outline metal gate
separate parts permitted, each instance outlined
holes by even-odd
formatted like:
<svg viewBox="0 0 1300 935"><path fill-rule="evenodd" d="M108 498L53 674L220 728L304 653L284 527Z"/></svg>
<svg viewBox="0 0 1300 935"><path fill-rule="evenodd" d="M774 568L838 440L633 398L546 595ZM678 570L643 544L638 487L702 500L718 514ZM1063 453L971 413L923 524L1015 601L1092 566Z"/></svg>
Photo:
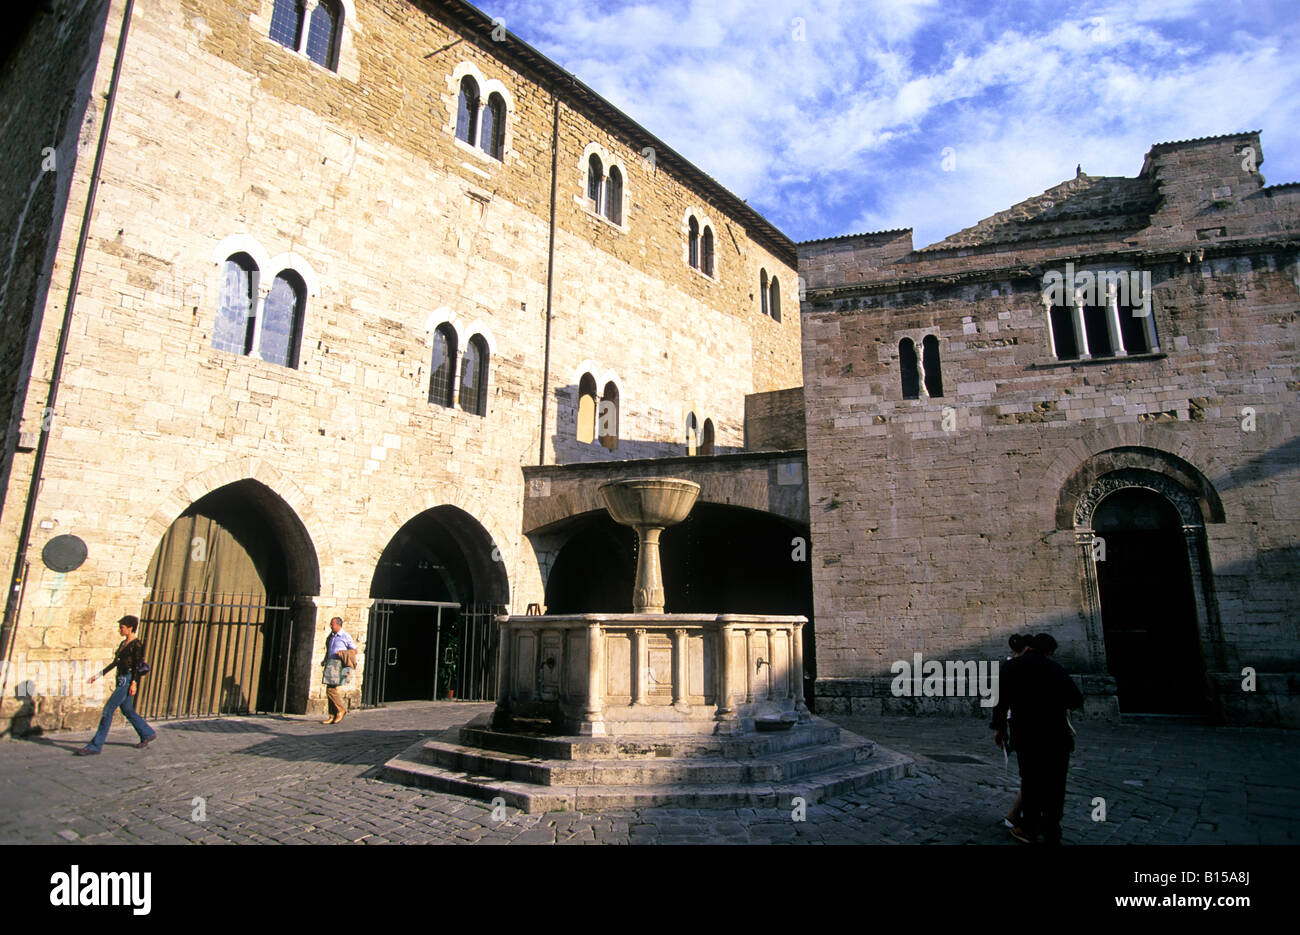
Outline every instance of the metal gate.
<svg viewBox="0 0 1300 935"><path fill-rule="evenodd" d="M137 708L146 719L185 718L268 712L282 713L286 710L292 629L291 600L272 601L262 595L212 594L157 591L143 604L139 632L151 672L139 682Z"/></svg>
<svg viewBox="0 0 1300 935"><path fill-rule="evenodd" d="M390 628L395 608L423 608L429 610L430 624L428 638L432 641L433 657L432 687L429 694L431 700L451 697L468 700L495 700L497 688L497 628L494 617L505 610L504 605L476 604L463 607L458 603L396 600L378 600L371 606L366 646L366 667L362 690L362 707L383 706L389 686L389 669L399 664L397 647L390 644Z"/></svg>

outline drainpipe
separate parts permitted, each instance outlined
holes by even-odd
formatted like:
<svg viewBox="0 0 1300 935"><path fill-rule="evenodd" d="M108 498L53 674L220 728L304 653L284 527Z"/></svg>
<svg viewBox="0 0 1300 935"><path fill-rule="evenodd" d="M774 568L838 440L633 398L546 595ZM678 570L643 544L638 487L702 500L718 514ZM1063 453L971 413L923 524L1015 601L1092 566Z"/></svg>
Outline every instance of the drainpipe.
<svg viewBox="0 0 1300 935"><path fill-rule="evenodd" d="M545 333L542 390L541 425L538 465L545 464L545 439L547 428L549 374L551 346L552 310L556 231L557 179L558 163L558 133L560 100L553 89L553 125L549 233L545 314Z"/></svg>
<svg viewBox="0 0 1300 935"><path fill-rule="evenodd" d="M25 586L29 538L31 533L49 440L50 422L44 415L54 414L72 319L101 173L125 52L134 0L126 0L111 80L75 256L56 353L50 378L50 385L29 486L12 577L12 585L7 597L3 624L0 628L0 658L8 659Z"/></svg>

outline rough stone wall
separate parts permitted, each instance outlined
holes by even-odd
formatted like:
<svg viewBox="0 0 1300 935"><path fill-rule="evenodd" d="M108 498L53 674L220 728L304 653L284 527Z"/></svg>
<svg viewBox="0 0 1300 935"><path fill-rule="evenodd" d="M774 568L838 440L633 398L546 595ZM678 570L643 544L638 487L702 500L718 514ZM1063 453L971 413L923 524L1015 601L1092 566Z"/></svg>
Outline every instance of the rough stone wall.
<svg viewBox="0 0 1300 935"><path fill-rule="evenodd" d="M926 659L1002 659L1011 632L1051 632L1061 643L1058 660L1089 677L1091 691L1107 692L1104 661L1089 633L1085 586L1088 548L1077 542L1071 512L1079 496L1071 481L1104 451L1125 449L1111 464L1162 470L1195 468L1221 500L1221 515L1202 505L1209 567L1200 641L1225 716L1260 723L1300 723L1293 684L1300 655L1297 530L1300 517L1297 322L1300 294L1294 232L1268 242L1273 231L1300 232L1300 200L1291 186L1267 189L1240 168L1242 145L1259 146L1257 135L1155 148L1143 176L1157 181L1161 200L1150 228L1113 232L1100 214L1092 234L1011 238L1012 244L920 251L876 272L868 285L811 290L804 306L804 361L817 628L818 698L829 710L971 710L971 703L892 698L887 688L892 664L921 652ZM1108 253L1112 265L1150 270L1160 354L1084 362L1055 360L1041 293L1043 271ZM932 334L940 340L944 396L902 400L898 342ZM1245 665L1261 672L1260 691L1247 696L1239 689ZM1207 224L1223 231L1207 241L1198 228ZM1253 409L1254 431L1242 429Z"/></svg>
<svg viewBox="0 0 1300 935"><path fill-rule="evenodd" d="M804 395L802 386L790 389L750 395L745 398L745 416L746 448L753 450L779 450L802 449L806 443L804 415Z"/></svg>
<svg viewBox="0 0 1300 935"><path fill-rule="evenodd" d="M521 530L522 465L535 463L544 441L547 461L610 457L601 446L569 447L577 399L563 399L585 361L618 376L622 398L620 457L681 452L684 407L715 418L720 446L741 447L745 394L799 384L799 315L774 324L750 299L763 263L793 286L795 274L747 236L742 224L665 171L644 173L636 145L603 130L561 101L554 308L550 379L543 382L553 100L548 90L495 54L488 39L458 32L409 2L358 2L336 74L269 40L270 0L177 0L136 5L31 547L32 562L13 662L106 662L116 641L112 620L140 609L149 562L167 526L196 499L228 483L251 477L269 488L304 528L291 566L320 569L312 653L321 649L327 619L337 612L363 640L371 579L381 551L404 523L433 506L456 505L483 526L503 561L515 611L542 597L541 570ZM211 347L221 260L243 249L263 258L261 294L282 267L301 272L309 285L299 365L290 369ZM481 333L491 348L486 417L428 403L433 328L452 322L462 343ZM514 98L501 163L454 140L455 67L467 60ZM621 155L627 168L625 232L582 208L579 161L593 139ZM686 266L683 214L693 204L715 224L720 272L713 282ZM87 564L69 576L54 575L38 561L45 541L72 532L90 544ZM123 4L114 2L101 48L94 99L105 87ZM47 306L34 359L37 373L49 373L58 319ZM63 237L51 296L61 296L73 246ZM20 508L8 506L0 533L12 548ZM35 721L45 728L73 722L65 711ZM22 414L31 420L44 396L32 392ZM539 438L543 392L548 396L547 438ZM16 474L6 494L10 505L22 499Z"/></svg>

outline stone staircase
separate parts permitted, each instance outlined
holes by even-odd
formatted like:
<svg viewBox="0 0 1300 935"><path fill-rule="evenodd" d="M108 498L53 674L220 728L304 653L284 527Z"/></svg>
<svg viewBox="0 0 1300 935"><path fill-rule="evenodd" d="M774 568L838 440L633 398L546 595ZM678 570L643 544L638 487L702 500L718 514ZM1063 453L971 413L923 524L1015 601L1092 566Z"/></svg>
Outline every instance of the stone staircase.
<svg viewBox="0 0 1300 935"><path fill-rule="evenodd" d="M811 804L905 776L912 761L819 719L781 731L712 736L590 738L492 729L487 714L462 728L446 732L440 738L418 742L385 764L381 773L386 780L486 801L500 797L507 805L528 813L563 810L667 806L698 808L791 808L795 796Z"/></svg>

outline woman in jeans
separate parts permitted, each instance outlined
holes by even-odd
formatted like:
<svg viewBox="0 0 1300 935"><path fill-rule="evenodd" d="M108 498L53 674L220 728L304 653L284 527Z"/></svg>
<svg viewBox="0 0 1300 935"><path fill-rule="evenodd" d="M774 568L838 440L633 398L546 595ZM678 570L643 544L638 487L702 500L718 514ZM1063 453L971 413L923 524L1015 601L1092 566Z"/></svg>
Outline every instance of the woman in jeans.
<svg viewBox="0 0 1300 935"><path fill-rule="evenodd" d="M94 683L100 676L117 669L117 685L106 703L97 733L86 747L75 752L80 756L99 754L109 731L114 713L120 706L124 715L139 735L141 741L134 746L143 749L156 738L156 733L134 709L132 697L136 694L138 673L144 662L144 651L142 642L137 638L136 632L139 622L137 617L129 615L119 619L119 632L123 639L116 652L113 662L100 673L90 677L89 682Z"/></svg>

